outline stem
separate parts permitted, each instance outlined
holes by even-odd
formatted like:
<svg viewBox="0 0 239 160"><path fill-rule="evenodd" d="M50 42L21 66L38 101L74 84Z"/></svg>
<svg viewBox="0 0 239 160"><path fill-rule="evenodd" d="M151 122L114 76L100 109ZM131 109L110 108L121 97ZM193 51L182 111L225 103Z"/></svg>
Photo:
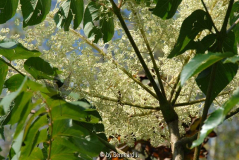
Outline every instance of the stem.
<svg viewBox="0 0 239 160"><path fill-rule="evenodd" d="M238 18L231 27L227 30L227 34L238 24L239 20L239 18Z"/></svg>
<svg viewBox="0 0 239 160"><path fill-rule="evenodd" d="M206 5L203 0L201 0L202 3L206 11L206 12L208 15L211 21L212 21L213 27L215 29L216 33L220 33L219 32L214 23L208 10Z"/></svg>
<svg viewBox="0 0 239 160"><path fill-rule="evenodd" d="M215 76L216 72L217 64L214 64L212 67L211 74L209 82L209 86L208 86L206 98L205 105L204 104L202 119L200 125L200 130L202 126L207 117L208 111L212 102L212 92ZM200 145L195 148L194 159L192 160L198 160L199 158L200 153L201 145ZM199 137L199 134L198 135Z"/></svg>
<svg viewBox="0 0 239 160"><path fill-rule="evenodd" d="M164 88L161 77L159 72L159 68L158 68L154 57L153 54L152 50L150 46L144 30L143 27L143 25L139 23L138 22L140 32L143 38L149 53L151 59L153 64L154 69L156 73L157 78L160 86L161 91L164 97L166 98L166 96ZM130 3L132 10L132 11L135 16L138 20L138 21L142 22L142 21L138 15L137 14L137 13L133 8L131 4Z"/></svg>
<svg viewBox="0 0 239 160"><path fill-rule="evenodd" d="M202 102L206 100L206 98L201 98L203 99L200 99L193 101L181 103L176 103L178 104L173 105L174 107L185 106L194 104ZM232 91L225 91L227 92L223 92L217 96L221 96L227 94L228 94Z"/></svg>
<svg viewBox="0 0 239 160"><path fill-rule="evenodd" d="M13 66L12 67L11 63L6 62L6 61L1 58L0 59L0 60L12 68L17 72L23 76L27 76L25 75Z"/></svg>
<svg viewBox="0 0 239 160"><path fill-rule="evenodd" d="M132 114L127 117L141 117L145 116L150 115L155 112L158 112L156 111L148 111L150 112L136 114Z"/></svg>
<svg viewBox="0 0 239 160"><path fill-rule="evenodd" d="M171 92L170 98L170 102L174 94L175 90L176 90L176 95L175 96L173 100L172 101L172 105L174 105L176 103L177 99L180 94L182 87L181 89L181 85L179 86L177 90L176 89L176 88L179 83L180 79L180 76L184 66L187 64L190 58L190 56L188 56L185 60L183 64L183 66L180 73L177 77L176 83L174 84L173 89ZM193 53L192 50L190 55Z"/></svg>
<svg viewBox="0 0 239 160"><path fill-rule="evenodd" d="M222 35L223 35L227 32L226 31L227 26L231 11L233 6L234 0L230 0L226 14L224 20L221 30Z"/></svg>
<svg viewBox="0 0 239 160"><path fill-rule="evenodd" d="M48 113L50 120L49 128L50 132L49 137L50 135L49 144L49 149L48 156L47 160L50 160L51 158L52 143L53 139L52 140L53 128L53 123L52 118L51 109L47 104L45 101L46 106L48 110Z"/></svg>
<svg viewBox="0 0 239 160"><path fill-rule="evenodd" d="M120 0L119 5L118 3L118 8L121 8L122 6L122 4L123 0Z"/></svg>
<svg viewBox="0 0 239 160"><path fill-rule="evenodd" d="M174 106L174 105L177 100L177 99L179 96L182 88L181 85L180 85L177 90L174 98L172 101L172 105Z"/></svg>
<svg viewBox="0 0 239 160"><path fill-rule="evenodd" d="M137 108L144 109L159 110L160 110L160 107L159 106L155 107L151 106L143 106L136 104L130 102L120 101L120 104L123 105L127 105ZM87 94L93 97L99 98L104 100L111 101L119 103L119 99L118 98L114 98L108 97L98 94L90 93L84 91L80 91L83 92L85 94Z"/></svg>
<svg viewBox="0 0 239 160"><path fill-rule="evenodd" d="M235 109L237 110L232 111L228 114L227 115L225 119L227 119L235 115L239 112L239 108Z"/></svg>
<svg viewBox="0 0 239 160"><path fill-rule="evenodd" d="M160 91L149 70L148 67L145 62L135 42L134 41L132 36L131 35L131 34L128 29L127 25L126 25L122 16L120 12L120 10L116 5L113 0L110 0L111 3L113 8L112 7L113 11L118 18L128 38L132 46L133 47L136 54L142 66L145 71L145 72L151 83L158 97L160 102L165 102L165 99Z"/></svg>

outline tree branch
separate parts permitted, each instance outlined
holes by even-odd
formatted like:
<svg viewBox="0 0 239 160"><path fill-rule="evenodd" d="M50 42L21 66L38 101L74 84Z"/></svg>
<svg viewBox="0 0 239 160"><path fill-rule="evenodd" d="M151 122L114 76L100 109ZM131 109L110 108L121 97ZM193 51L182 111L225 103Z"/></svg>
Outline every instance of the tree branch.
<svg viewBox="0 0 239 160"><path fill-rule="evenodd" d="M118 8L121 8L122 6L122 4L123 0L120 0L119 5L118 3Z"/></svg>
<svg viewBox="0 0 239 160"><path fill-rule="evenodd" d="M154 69L156 73L157 78L160 86L161 91L164 97L166 98L166 96L164 88L161 77L159 72L159 68L158 68L154 57L153 54L152 50L150 46L144 30L143 27L143 25L139 23L137 24L140 25L139 29L141 34L143 38L149 53L151 59L153 64ZM142 22L142 21L139 16L138 16L136 11L134 9L131 3L130 4L130 5L132 9L132 11L135 16L138 20L138 22Z"/></svg>
<svg viewBox="0 0 239 160"><path fill-rule="evenodd" d="M27 76L25 75L13 66L12 67L11 63L6 62L4 59L0 58L0 60L6 64L17 72L23 76Z"/></svg>
<svg viewBox="0 0 239 160"><path fill-rule="evenodd" d="M127 25L126 25L122 16L120 12L120 9L118 8L113 0L110 0L110 3L111 1L113 11L118 18L131 44L134 49L137 56L144 70L152 85L158 97L159 101L164 102L165 102L165 98L164 97L160 91L155 81L148 68L148 67L145 62L135 42L128 29Z"/></svg>
<svg viewBox="0 0 239 160"><path fill-rule="evenodd" d="M227 32L226 31L227 26L231 11L233 6L234 0L230 0L226 14L224 20L221 30L222 35L223 34Z"/></svg>
<svg viewBox="0 0 239 160"><path fill-rule="evenodd" d="M98 94L90 93L85 91L81 91L82 93L87 94L93 97L99 98L105 100L114 102L119 103L122 105L126 105L131 106L136 108L145 109L156 110L160 110L160 106L152 107L154 106L144 106L137 104L136 104L129 102L122 101L117 98L114 98L105 96Z"/></svg>
<svg viewBox="0 0 239 160"><path fill-rule="evenodd" d="M226 119L230 118L238 113L239 113L239 108L235 109L236 110L229 112L231 113L228 113L225 119Z"/></svg>
<svg viewBox="0 0 239 160"><path fill-rule="evenodd" d="M213 27L215 29L216 33L220 33L219 32L214 23L208 10L206 5L203 0L201 0L202 4L203 4L204 8L206 11L206 12L208 15L211 21L212 21Z"/></svg>
<svg viewBox="0 0 239 160"><path fill-rule="evenodd" d="M227 30L227 34L238 24L239 20L239 18L238 18L231 27Z"/></svg>

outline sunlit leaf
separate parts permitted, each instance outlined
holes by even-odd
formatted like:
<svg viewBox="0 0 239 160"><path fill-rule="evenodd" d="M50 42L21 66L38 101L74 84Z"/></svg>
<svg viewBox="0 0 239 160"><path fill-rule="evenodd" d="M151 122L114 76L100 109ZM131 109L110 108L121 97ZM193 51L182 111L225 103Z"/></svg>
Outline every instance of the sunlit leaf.
<svg viewBox="0 0 239 160"><path fill-rule="evenodd" d="M74 27L72 28L77 29L81 22L83 17L84 9L84 1L82 0L67 0L61 5L57 13L55 14L54 19L56 23L58 28L64 28L65 31L69 31L69 27L71 23L72 19L73 21Z"/></svg>
<svg viewBox="0 0 239 160"><path fill-rule="evenodd" d="M20 0L1 0L0 3L0 24L2 24L9 20L10 19L15 15L18 4L18 1Z"/></svg>
<svg viewBox="0 0 239 160"><path fill-rule="evenodd" d="M39 57L32 57L28 59L27 59L24 64L24 66L25 70L31 74L34 78L38 80L39 79L53 79L50 77L53 77L55 73L53 68L50 65L50 64L41 58Z"/></svg>
<svg viewBox="0 0 239 160"><path fill-rule="evenodd" d="M17 90L21 85L23 80L24 80L24 76L20 74L16 74L10 77L10 78L6 80L4 84L7 89L8 87L8 90L12 92Z"/></svg>
<svg viewBox="0 0 239 160"><path fill-rule="evenodd" d="M231 26L237 21L239 20L239 3L238 1L234 3L233 6L230 16L230 21L229 21ZM234 31L237 42L238 44L239 42L239 28L238 24L234 26L233 31Z"/></svg>
<svg viewBox="0 0 239 160"><path fill-rule="evenodd" d="M2 55L10 61L12 61L18 59L27 59L31 57L37 57L41 55L41 53L39 51L35 50L30 50L26 48L21 44L17 42L12 40L7 40L7 39L0 42L0 55Z"/></svg>
<svg viewBox="0 0 239 160"><path fill-rule="evenodd" d="M157 17L158 16L163 19L169 19L173 17L176 12L178 7L182 1L183 0L158 0L157 4L154 10L153 11L153 15L154 13Z"/></svg>
<svg viewBox="0 0 239 160"><path fill-rule="evenodd" d="M51 1L49 0L20 0L22 10L23 18L24 18L23 27L35 25L40 23L45 19L47 14L49 13L51 6Z"/></svg>
<svg viewBox="0 0 239 160"><path fill-rule="evenodd" d="M227 58L224 62L225 63L237 63L238 65L239 60L239 56L237 55L235 55L235 56Z"/></svg>
<svg viewBox="0 0 239 160"><path fill-rule="evenodd" d="M4 61L1 57L0 59L0 76L1 74L0 79L0 92L2 92L3 85L7 74L8 72L8 66L5 62L4 64Z"/></svg>
<svg viewBox="0 0 239 160"><path fill-rule="evenodd" d="M185 51L185 48L192 48L192 46L190 46L195 44L193 42L198 33L206 29L211 30L212 26L212 22L205 11L201 10L196 10L189 16L184 20L181 27L179 36L175 45L168 57L171 58L181 54ZM210 41L207 43L211 43ZM209 46L208 44L207 46Z"/></svg>
<svg viewBox="0 0 239 160"><path fill-rule="evenodd" d="M185 65L183 69L180 78L181 82L181 86L182 85L191 77L201 72L210 66L219 61L223 59L234 55L231 53L213 53L209 52L208 54L200 54L195 56L189 63Z"/></svg>
<svg viewBox="0 0 239 160"><path fill-rule="evenodd" d="M231 98L223 105L223 107L218 109L211 114L205 122L200 132L200 137L195 141L193 143L191 147L192 148L197 146L200 145L209 134L212 131L219 125L224 121L226 116L230 111L239 101L239 87L233 94Z"/></svg>
<svg viewBox="0 0 239 160"><path fill-rule="evenodd" d="M0 107L3 107L4 113L7 113L9 111L11 103L19 94L22 90L23 89L25 89L26 85L25 85L27 81L27 77L25 77L25 78L21 85L18 89L18 90L9 94L2 99L0 103Z"/></svg>

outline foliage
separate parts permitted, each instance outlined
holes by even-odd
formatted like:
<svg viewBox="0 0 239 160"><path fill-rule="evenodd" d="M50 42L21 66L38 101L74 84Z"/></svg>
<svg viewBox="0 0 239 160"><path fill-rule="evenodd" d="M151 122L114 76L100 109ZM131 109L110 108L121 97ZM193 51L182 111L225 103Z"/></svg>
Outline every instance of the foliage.
<svg viewBox="0 0 239 160"><path fill-rule="evenodd" d="M91 159L99 154L99 152L105 150L105 146L101 142L101 140L107 140L104 134L104 126L98 122L102 120L99 114L95 109L88 101L83 99L75 102L67 102L61 97L61 93L55 89L35 82L20 72L20 74L16 74L5 81L5 86L11 93L7 95L2 99L0 104L1 108L1 115L5 117L1 125L2 135L4 132L4 126L9 125L15 129L12 144L11 154L7 157L11 159L57 159L61 158L68 159ZM5 52L2 52L3 55L14 52L18 56L12 57L15 59L25 59L24 67L29 74L36 79L47 79L52 80L57 73L57 69L50 66L49 63L38 57L36 57L35 51L31 51L25 48L18 43L10 41L6 42L2 42L1 45ZM3 82L8 71L8 66L12 65L6 61L12 60L11 54L8 54L7 59L1 59L1 68L3 72L2 77L1 76ZM17 50L15 46L18 46Z"/></svg>
<svg viewBox="0 0 239 160"><path fill-rule="evenodd" d="M201 144L206 136L223 121L230 116L231 110L238 102L237 92L230 98L230 93L237 87L236 83L239 77L237 73L238 67L237 45L238 41L238 3L233 0L205 4L203 0L199 1L182 0L139 0L119 1L117 5L113 0L86 1L78 0L59 0L54 10L50 12L51 3L45 0L31 1L20 0L23 17L23 27L40 24L34 27L26 29L27 38L17 40L26 46L24 48L20 43L3 40L1 48L3 57L1 63L3 67L0 71L5 75L9 66L21 75L26 74L36 80L47 79L52 81L57 74L57 70L50 65L56 66L65 70L64 74L66 77L68 69L72 75L72 83L74 83L74 91L93 102L102 116L107 135L121 135L122 139L112 139L111 143L125 143L129 146L135 146L135 140L150 140L150 145L158 146L167 140L171 148L173 159L183 159L187 151L183 149L197 138L197 131L189 137L185 136L185 128L182 124L189 125L192 121L192 117L198 117L200 120L197 126L201 130L198 140L192 144L196 146L194 160L198 159L201 148ZM16 156L27 156L31 153L37 155L44 149L44 155L52 156L60 151L64 152L78 153L84 159L94 156L101 151L103 151L103 147L88 152L80 145L87 140L75 141L74 135L67 137L54 137L56 132L54 126L65 126L81 132L88 128L86 134L93 134L92 142L100 145L98 131L91 133L93 128L81 123L93 123L101 128L99 132L103 132L102 125L98 124L100 117L96 110L87 109L73 112L78 105L71 103L72 99L68 97L69 101L65 101L55 90L43 86L18 74L6 80L5 84L12 93L8 94L1 102L2 107L1 114L8 114L3 124L17 124L14 137L16 141L12 147ZM9 16L0 17L0 22L4 23L15 14L18 1L3 2L0 7L9 8ZM48 112L39 113L33 123L28 123L28 112L39 104ZM44 50L40 58L37 51L28 49L35 49L45 43L45 38L50 49ZM206 119L211 105L218 104L219 108ZM50 136L42 148L34 146L45 141L46 133ZM25 143L21 155L17 155L20 150L21 142ZM143 82L143 78L150 81L152 88ZM33 95L39 100L32 104L31 99ZM16 61L16 68L6 61ZM23 83L14 83L15 79L23 80ZM24 54L15 55L15 51L20 53L23 48ZM204 104L203 111L199 106L198 102ZM29 125L33 125L27 130L22 130ZM41 129L48 123L48 129ZM5 81L5 76L3 76L0 84ZM130 12L130 14L122 14L122 11ZM155 56L157 52L161 52L161 56ZM219 107L225 102L224 109ZM32 132L30 138L26 132ZM144 69L145 76L140 75ZM66 142L71 144L66 148ZM30 44L37 42L34 47ZM116 32L119 36L113 37ZM68 125L72 120L72 126ZM80 25L82 21L82 31ZM46 147L49 152L45 152Z"/></svg>

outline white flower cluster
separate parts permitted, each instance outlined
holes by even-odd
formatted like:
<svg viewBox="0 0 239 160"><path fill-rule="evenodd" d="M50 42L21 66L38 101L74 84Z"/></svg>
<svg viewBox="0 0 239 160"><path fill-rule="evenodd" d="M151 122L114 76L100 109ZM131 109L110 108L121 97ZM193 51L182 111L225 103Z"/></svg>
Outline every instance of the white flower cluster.
<svg viewBox="0 0 239 160"><path fill-rule="evenodd" d="M134 138L140 139L151 140L152 145L157 146L161 143L166 141L169 136L166 125L160 111L149 110L140 108L146 106L157 107L159 104L157 100L143 88L135 82L134 78L139 81L138 73L143 71L143 69L132 47L119 22L115 19L115 32L119 34L106 44L101 43L95 44L83 37L81 28L78 28L77 33L72 30L68 32L57 29L52 16L54 11L49 14L44 22L38 25L25 29L26 37L22 39L15 37L28 48L42 50L42 57L55 67L62 69L65 77L72 71L73 91L78 93L82 96L94 103L101 114L107 135L121 135L121 141L133 146ZM153 65L141 31L146 35L149 45L154 53L155 60L160 70L165 88L167 96L170 97L173 86L187 58L191 58L196 54L192 51L189 51L175 58L169 59L167 57L175 44L180 31L180 27L184 19L197 9L204 9L200 0L184 0L180 6L178 12L174 18L169 20L162 20L154 15L142 4L138 4L133 0L129 0L124 4L122 8L126 13L124 17L127 20L130 31L149 68L152 69ZM203 94L197 86L193 76L182 89L181 93L176 103L183 103L203 98ZM216 0L206 2L214 22L218 28L221 24L225 14L227 0L222 1ZM179 115L180 123L185 123L189 124L191 120L189 116L196 117L200 115L203 102L185 106L177 107L176 110ZM233 90L238 86L239 74L224 91ZM215 105L220 105L225 102L229 94L225 94L216 98ZM22 61L17 61L19 71L22 66ZM179 128L182 135L186 132L183 127ZM209 33L202 32L200 38ZM145 85L149 90L153 91L152 87ZM45 44L47 48L42 49ZM17 20L15 24L20 24Z"/></svg>

